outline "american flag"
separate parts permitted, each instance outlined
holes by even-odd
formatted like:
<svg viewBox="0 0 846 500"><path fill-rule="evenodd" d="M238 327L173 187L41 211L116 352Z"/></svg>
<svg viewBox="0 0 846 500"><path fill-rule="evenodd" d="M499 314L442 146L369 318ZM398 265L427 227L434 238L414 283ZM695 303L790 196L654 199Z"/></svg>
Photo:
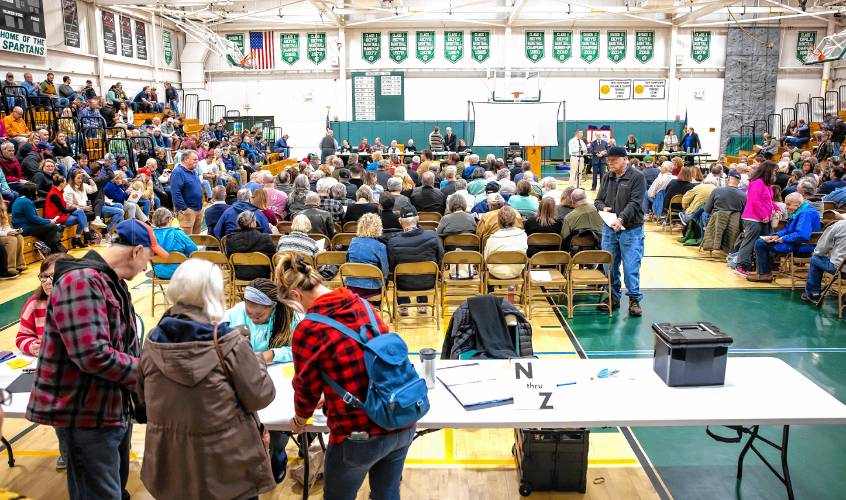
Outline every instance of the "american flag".
<svg viewBox="0 0 846 500"><path fill-rule="evenodd" d="M254 69L274 69L274 55L273 32L249 32L250 46L250 53Z"/></svg>

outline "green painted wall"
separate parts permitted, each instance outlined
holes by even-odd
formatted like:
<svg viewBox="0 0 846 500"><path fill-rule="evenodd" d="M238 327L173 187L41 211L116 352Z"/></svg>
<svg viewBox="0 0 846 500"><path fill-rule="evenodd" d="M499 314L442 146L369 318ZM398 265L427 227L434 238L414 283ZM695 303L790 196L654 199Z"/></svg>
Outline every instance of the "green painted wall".
<svg viewBox="0 0 846 500"><path fill-rule="evenodd" d="M459 138L472 138L473 122L469 123L469 131L466 121L450 120L416 121L405 120L406 121L351 121L333 122L331 126L339 143L346 137L355 148L360 142L362 137L367 137L369 143L373 143L375 137L380 137L387 146L393 138L402 144L409 138L413 139L419 151L428 146L428 136L435 126L439 126L442 132L449 126ZM544 158L560 160L564 157L564 150L567 141L577 129L585 130L589 124L598 127L608 125L612 129L614 137L622 146L628 134L634 134L641 143L660 143L669 128L674 128L679 135L682 129L682 123L673 121L610 121L566 120L567 138L562 137L561 124L560 120L558 134L559 146L545 148ZM504 148L480 147L472 149L482 157L489 153L502 156Z"/></svg>

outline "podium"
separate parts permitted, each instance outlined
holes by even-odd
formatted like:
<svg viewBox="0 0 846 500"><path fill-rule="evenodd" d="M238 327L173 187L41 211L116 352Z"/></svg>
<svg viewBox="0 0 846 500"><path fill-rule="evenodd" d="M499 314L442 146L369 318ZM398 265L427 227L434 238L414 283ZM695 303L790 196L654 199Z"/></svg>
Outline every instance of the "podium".
<svg viewBox="0 0 846 500"><path fill-rule="evenodd" d="M542 161L542 154L543 146L526 146L524 159L531 163L533 173L534 173L538 180L541 179Z"/></svg>

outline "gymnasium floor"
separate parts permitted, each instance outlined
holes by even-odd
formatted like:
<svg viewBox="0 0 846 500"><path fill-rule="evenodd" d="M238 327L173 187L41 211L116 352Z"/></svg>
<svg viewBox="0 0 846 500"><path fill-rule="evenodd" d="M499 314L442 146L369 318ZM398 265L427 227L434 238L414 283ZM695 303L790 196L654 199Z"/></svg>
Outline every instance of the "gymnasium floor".
<svg viewBox="0 0 846 500"><path fill-rule="evenodd" d="M672 236L648 224L642 277L644 317L630 320L624 311L611 317L588 309L579 310L574 318L566 322L545 305L537 308L533 319L535 352L542 357L616 357L651 356L651 323L658 321L710 320L734 337L735 354L780 357L846 402L846 348L844 328L831 304L819 312L799 300L800 292L769 285L752 285L730 272L720 258L709 259L692 248L680 246ZM744 481L738 486L733 476L740 445L716 443L706 436L703 428L591 429L588 489L586 495L534 493L531 498L667 498L690 499L735 498L785 498L784 488L752 454L747 458ZM403 483L403 498L432 499L518 498L518 482L510 452L514 435L509 431L444 431L419 438L411 448ZM797 498L842 498L846 480L842 473L845 458L846 426L797 427L791 436L790 463ZM52 430L17 419L7 419L3 434L14 443L18 466L10 470L0 456L0 485L38 499L65 498L65 474L53 470L58 447ZM13 349L19 311L36 282L37 269L30 268L21 279L0 284L0 326L0 350ZM414 353L424 347L440 347L444 335L432 325L406 321L399 328ZM129 488L135 498L150 498L137 476L143 454L144 426L136 426L133 435L134 459ZM150 315L149 284L143 276L130 283L138 310L149 327L155 323ZM289 479L263 499L295 498L302 490ZM312 490L312 498L322 498L320 484ZM357 498L367 499L366 485Z"/></svg>

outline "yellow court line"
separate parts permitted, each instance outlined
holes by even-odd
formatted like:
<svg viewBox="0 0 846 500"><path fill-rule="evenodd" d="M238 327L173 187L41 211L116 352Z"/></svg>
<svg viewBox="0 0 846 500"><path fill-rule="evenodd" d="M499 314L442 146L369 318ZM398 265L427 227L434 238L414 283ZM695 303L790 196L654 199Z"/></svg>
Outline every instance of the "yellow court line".
<svg viewBox="0 0 846 500"><path fill-rule="evenodd" d="M25 456L30 457L59 457L59 451L37 450L20 450L16 448L13 448L14 456L17 457L21 457ZM139 455L134 452L130 452L130 460L137 460L140 458ZM7 450L3 450L0 454L0 456L8 454Z"/></svg>

